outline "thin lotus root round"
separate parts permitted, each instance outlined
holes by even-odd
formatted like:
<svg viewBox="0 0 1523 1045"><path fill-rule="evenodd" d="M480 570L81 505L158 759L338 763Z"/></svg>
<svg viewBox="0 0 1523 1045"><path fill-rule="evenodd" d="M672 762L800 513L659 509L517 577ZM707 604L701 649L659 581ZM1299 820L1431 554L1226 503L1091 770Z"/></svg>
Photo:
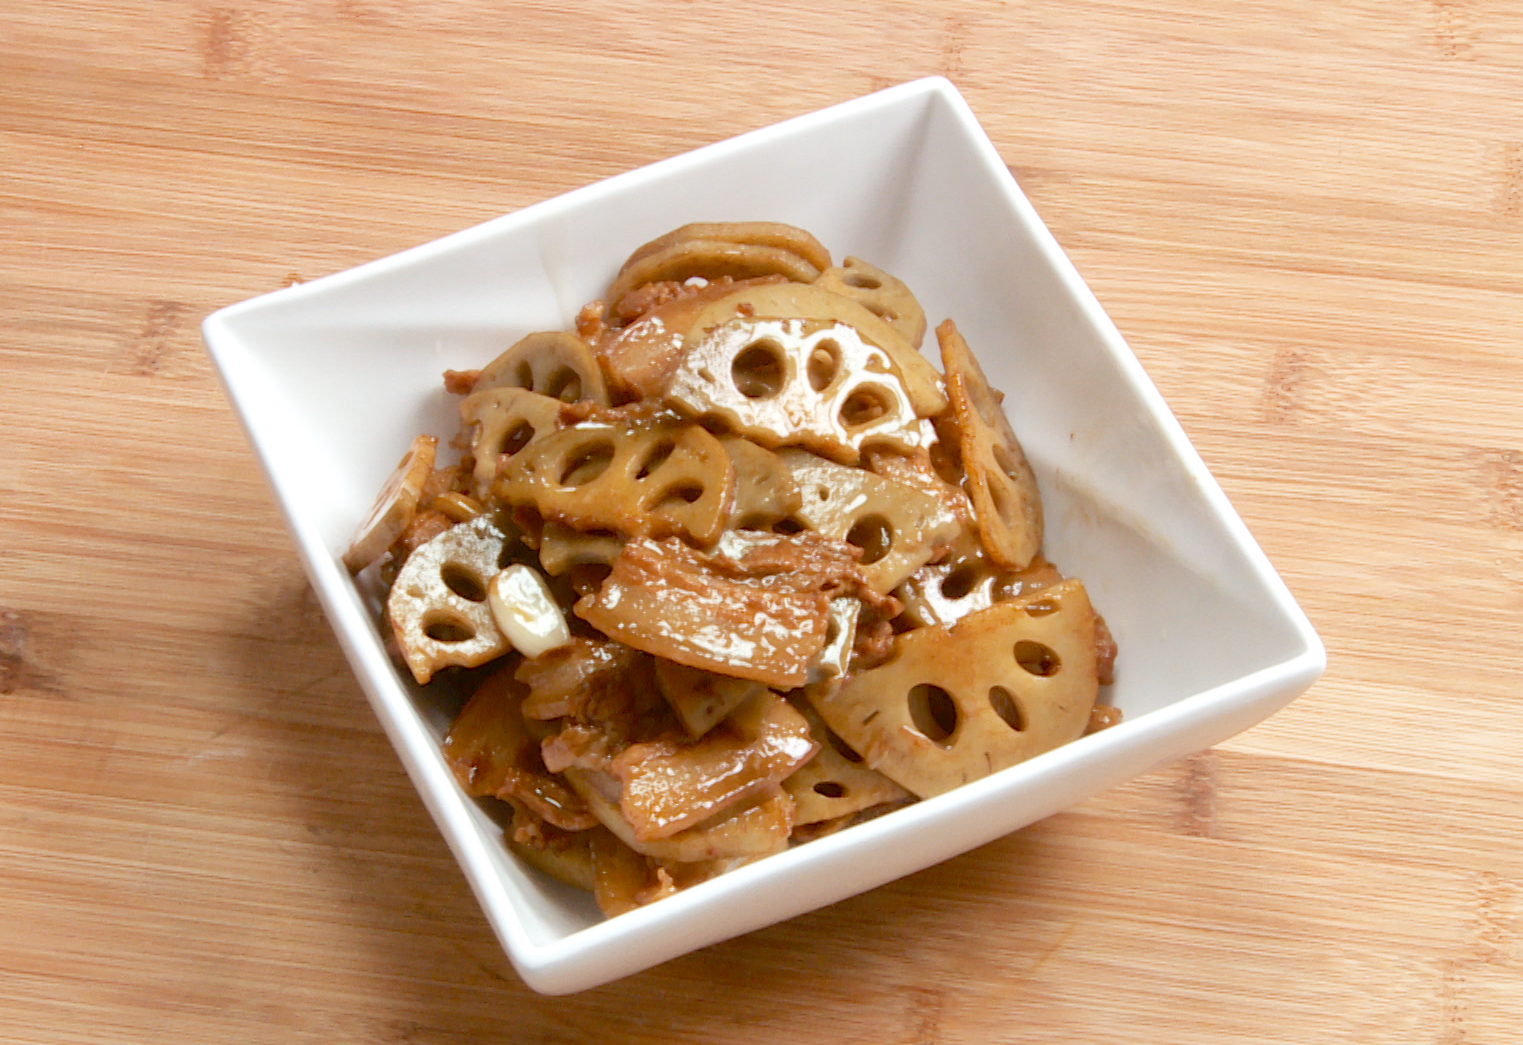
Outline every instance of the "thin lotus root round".
<svg viewBox="0 0 1523 1045"><path fill-rule="evenodd" d="M611 566L621 552L624 542L620 535L609 533L585 533L554 522L544 524L538 549L540 564L549 576L561 576L577 565L594 565Z"/></svg>
<svg viewBox="0 0 1523 1045"><path fill-rule="evenodd" d="M555 331L532 333L520 340L482 369L473 386L473 391L512 387L524 388L563 402L591 401L607 406L609 400L602 373L589 346L577 336L567 332Z"/></svg>
<svg viewBox="0 0 1523 1045"><path fill-rule="evenodd" d="M472 430L471 453L475 461L471 487L478 498L486 498L492 483L506 463L536 441L557 430L561 401L518 387L497 387L474 392L461 401L460 412L463 426Z"/></svg>
<svg viewBox="0 0 1523 1045"><path fill-rule="evenodd" d="M706 547L717 540L730 514L735 481L731 460L716 438L698 425L661 423L625 430L590 422L554 432L511 460L494 491L512 505L533 505L546 518L581 530L603 530L631 536L681 536Z"/></svg>
<svg viewBox="0 0 1523 1045"><path fill-rule="evenodd" d="M903 602L905 618L917 626L949 626L969 615L997 603L1020 597L1062 581L1061 573L1039 555L1022 571L1004 570L987 557L975 533L969 531L960 536L940 562L919 568L897 588L895 594Z"/></svg>
<svg viewBox="0 0 1523 1045"><path fill-rule="evenodd" d="M774 453L738 436L720 436L720 441L735 467L736 481L735 496L727 529L767 529L790 515L800 505L800 494L790 471Z"/></svg>
<svg viewBox="0 0 1523 1045"><path fill-rule="evenodd" d="M694 415L720 419L743 436L765 446L801 445L844 463L856 463L865 443L884 443L912 451L935 439L929 423L918 418L885 353L864 341L854 328L838 323L821 324L799 319L741 319L728 321L691 344L669 387L668 399Z"/></svg>
<svg viewBox="0 0 1523 1045"><path fill-rule="evenodd" d="M776 275L801 283L809 283L819 277L820 269L801 256L786 248L711 240L687 240L659 250L626 265L609 289L607 299L614 308L629 293L649 283L668 281L682 281L695 277L706 279L729 277L737 280Z"/></svg>
<svg viewBox="0 0 1523 1045"><path fill-rule="evenodd" d="M347 568L357 573L381 556L407 528L415 516L424 485L432 474L438 440L434 436L418 435L386 483L369 514L341 559Z"/></svg>
<svg viewBox="0 0 1523 1045"><path fill-rule="evenodd" d="M847 257L841 267L825 269L815 285L856 301L889 324L915 348L920 349L927 326L924 310L907 285L892 275L856 257Z"/></svg>
<svg viewBox="0 0 1523 1045"><path fill-rule="evenodd" d="M968 478L968 489L978 520L981 539L988 554L1001 568L1023 570L1041 548L1043 534L1042 505L1033 473L997 397L974 356L950 319L937 327L963 465Z"/></svg>
<svg viewBox="0 0 1523 1045"><path fill-rule="evenodd" d="M773 222L721 222L717 223L693 223L685 225L643 245L632 253L621 268L621 272L647 257L678 244L695 240L714 241L778 248L794 253L820 270L831 267L831 258L827 249L810 233L794 226Z"/></svg>
<svg viewBox="0 0 1523 1045"><path fill-rule="evenodd" d="M796 825L813 824L860 812L883 803L904 801L910 797L906 791L884 775L866 767L853 751L854 761L837 748L824 722L812 708L802 704L800 708L809 724L812 738L821 745L815 757L787 778L782 785L796 802Z"/></svg>
<svg viewBox="0 0 1523 1045"><path fill-rule="evenodd" d="M804 527L824 536L846 541L863 549L862 573L874 591L884 596L956 538L958 522L937 498L901 483L885 479L864 470L842 466L799 450L783 450L779 455L801 492L800 506L791 517Z"/></svg>
<svg viewBox="0 0 1523 1045"><path fill-rule="evenodd" d="M1081 582L1072 579L1037 593L974 613L952 628L931 627L907 631L895 641L895 656L887 664L858 675L836 688L811 688L808 696L823 719L870 766L922 798L940 794L1077 739L1083 734L1098 692L1095 653L1095 616Z"/></svg>
<svg viewBox="0 0 1523 1045"><path fill-rule="evenodd" d="M407 664L420 685L428 682L438 670L449 665L476 667L506 653L511 647L496 625L487 602L487 586L500 567L508 538L484 515L468 523L456 525L415 550L398 573L387 602L387 615Z"/></svg>
<svg viewBox="0 0 1523 1045"><path fill-rule="evenodd" d="M941 377L932 364L886 322L855 301L813 284L774 283L744 287L710 304L692 321L687 339L690 346L706 337L710 331L738 317L785 318L844 324L854 329L864 341L885 351L919 418L930 418L944 413L948 403Z"/></svg>

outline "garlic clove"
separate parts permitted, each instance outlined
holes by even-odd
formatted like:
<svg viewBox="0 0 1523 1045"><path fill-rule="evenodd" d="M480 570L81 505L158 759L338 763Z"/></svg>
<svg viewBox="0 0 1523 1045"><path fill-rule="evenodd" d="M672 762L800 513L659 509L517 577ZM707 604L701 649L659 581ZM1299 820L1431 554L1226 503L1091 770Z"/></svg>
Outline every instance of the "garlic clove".
<svg viewBox="0 0 1523 1045"><path fill-rule="evenodd" d="M545 581L536 570L522 564L514 564L496 574L488 584L487 600L494 620L511 645L525 657L531 659L570 642L569 628Z"/></svg>

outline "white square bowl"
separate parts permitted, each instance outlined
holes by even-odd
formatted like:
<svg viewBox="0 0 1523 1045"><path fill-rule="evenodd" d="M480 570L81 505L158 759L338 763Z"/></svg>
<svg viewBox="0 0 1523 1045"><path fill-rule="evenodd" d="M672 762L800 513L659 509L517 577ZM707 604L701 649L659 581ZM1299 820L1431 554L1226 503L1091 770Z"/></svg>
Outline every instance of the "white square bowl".
<svg viewBox="0 0 1523 1045"><path fill-rule="evenodd" d="M959 94L945 79L913 82L618 176L388 258L226 308L205 320L204 339L281 503L312 582L354 671L518 972L532 989L552 994L590 988L696 949L843 899L985 843L1153 767L1218 742L1278 710L1321 675L1326 657L1314 631L1223 495L1136 360L1026 199ZM450 436L459 424L440 372L480 366L528 331L569 328L580 305L599 296L632 248L680 224L721 220L776 220L810 229L834 254L862 256L904 279L923 302L931 325L953 316L999 389L1040 482L1048 523L1046 553L1066 574L1082 577L1120 645L1114 701L1125 713L1123 724L936 798L764 860L635 912L604 921L586 896L523 868L504 846L499 825L457 787L440 752L450 710L399 673L384 652L376 614L337 559L380 486L416 432Z"/></svg>

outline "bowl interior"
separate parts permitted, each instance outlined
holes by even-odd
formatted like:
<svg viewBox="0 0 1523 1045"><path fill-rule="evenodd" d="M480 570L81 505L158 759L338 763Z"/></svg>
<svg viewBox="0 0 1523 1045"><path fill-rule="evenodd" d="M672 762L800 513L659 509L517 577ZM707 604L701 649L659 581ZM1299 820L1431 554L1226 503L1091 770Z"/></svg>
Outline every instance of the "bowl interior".
<svg viewBox="0 0 1523 1045"><path fill-rule="evenodd" d="M479 367L528 331L569 327L579 306L601 294L627 253L643 242L687 221L776 219L810 229L836 256L858 255L900 276L921 299L931 325L954 317L998 389L1040 481L1048 522L1047 554L1066 574L1082 576L1118 641L1120 656L1112 700L1124 710L1127 730L1180 701L1305 654L1314 638L1137 364L1024 198L961 100L945 81L920 81L609 180L393 257L227 309L207 322L208 342L295 532L337 631L442 827L476 834L467 871L501 877L512 909L507 941L522 970L526 948L551 947L601 920L587 898L520 870L499 844L500 828L484 810L454 795L437 748L455 704L400 680L382 655L373 610L334 561L397 459L420 430L448 439L458 426L454 399L441 390L441 371Z"/></svg>

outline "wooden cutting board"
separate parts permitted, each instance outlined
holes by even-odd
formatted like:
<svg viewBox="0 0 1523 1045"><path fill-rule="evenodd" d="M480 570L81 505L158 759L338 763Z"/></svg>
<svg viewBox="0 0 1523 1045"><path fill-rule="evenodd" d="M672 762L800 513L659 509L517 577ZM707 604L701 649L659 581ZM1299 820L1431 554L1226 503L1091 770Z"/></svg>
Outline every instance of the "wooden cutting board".
<svg viewBox="0 0 1523 1045"><path fill-rule="evenodd" d="M1498 0L1271 0L1211 5L1159 0L717 5L254 0L14 1L0 9L0 1019L0 1040L27 1042L1218 1042L1513 1043L1523 1031L1523 707L1523 7ZM261 475L201 350L198 321L218 306L387 254L628 168L932 72L955 81L1325 638L1332 663L1323 683L1262 727L994 844L885 888L578 997L542 999L519 984L378 728L317 609Z"/></svg>

